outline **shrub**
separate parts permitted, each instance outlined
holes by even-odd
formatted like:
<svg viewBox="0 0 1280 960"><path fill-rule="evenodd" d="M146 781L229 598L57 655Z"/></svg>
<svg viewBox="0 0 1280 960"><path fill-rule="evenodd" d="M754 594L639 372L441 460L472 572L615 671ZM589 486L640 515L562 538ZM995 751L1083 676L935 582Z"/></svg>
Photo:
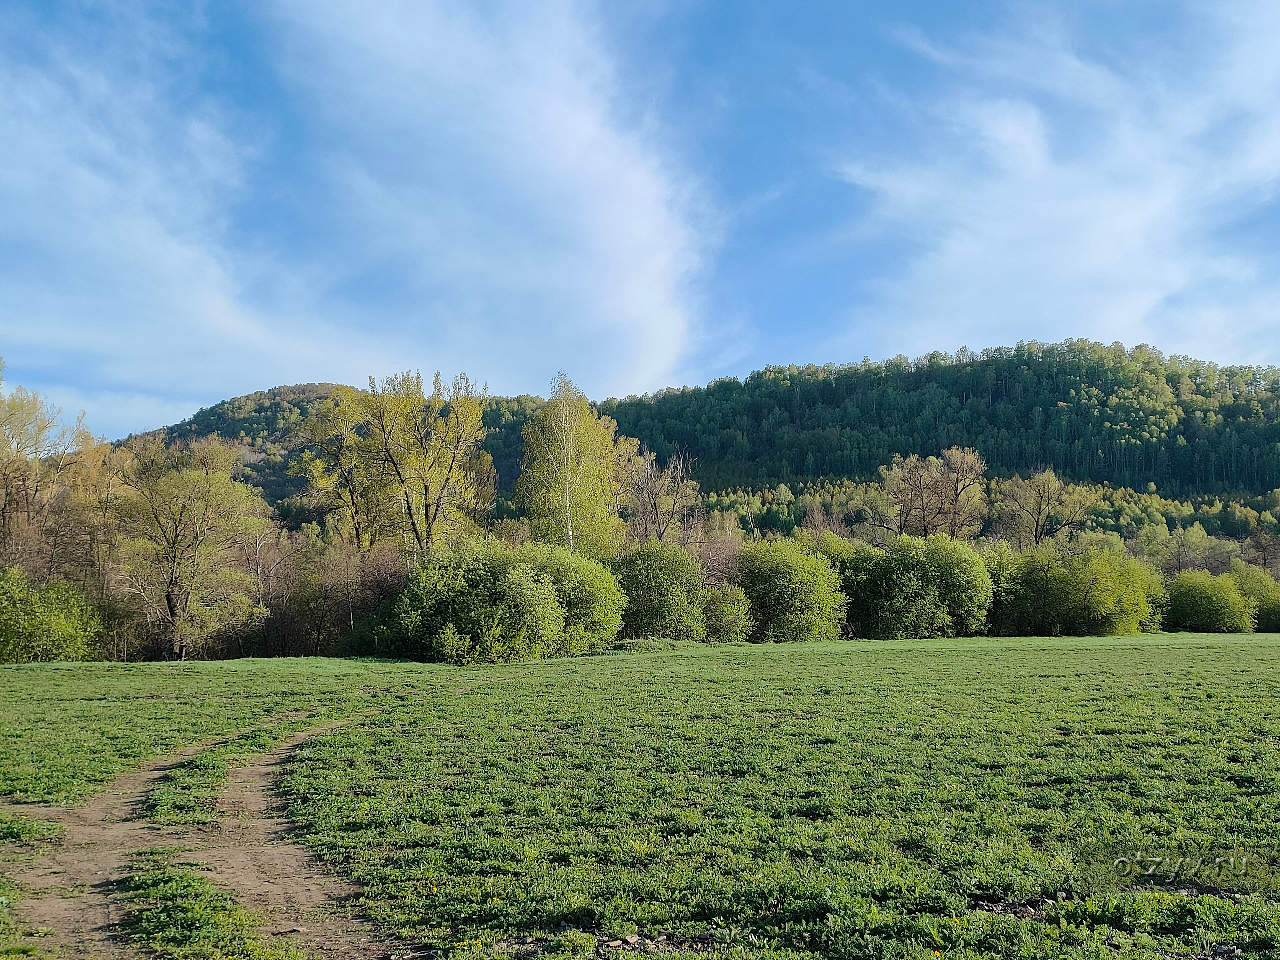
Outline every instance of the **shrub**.
<svg viewBox="0 0 1280 960"><path fill-rule="evenodd" d="M1241 591L1235 580L1228 574L1215 576L1205 571L1194 570L1179 573L1169 583L1166 623L1167 629L1211 633L1249 632L1254 628L1252 603Z"/></svg>
<svg viewBox="0 0 1280 960"><path fill-rule="evenodd" d="M1268 571L1260 567L1245 563L1237 558L1232 560L1229 574L1242 594L1253 604L1255 612L1255 629L1261 632L1280 632L1280 585Z"/></svg>
<svg viewBox="0 0 1280 960"><path fill-rule="evenodd" d="M981 557L969 545L942 535L935 535L925 539L903 536L896 539L884 551L865 545L855 545L840 565L842 587L849 599L848 631L853 635L881 639L969 635L983 631L992 597L992 585Z"/></svg>
<svg viewBox="0 0 1280 960"><path fill-rule="evenodd" d="M622 626L627 599L616 577L601 563L562 547L530 542L511 551L512 561L526 565L553 585L565 613L565 654L577 654L605 649L615 640Z"/></svg>
<svg viewBox="0 0 1280 960"><path fill-rule="evenodd" d="M885 555L884 551L862 541L845 541L847 548L838 550L838 559L833 559L832 563L838 573L841 592L847 598L845 632L851 636L872 636L878 621L877 598L881 591L880 583ZM832 552L823 554L830 557Z"/></svg>
<svg viewBox="0 0 1280 960"><path fill-rule="evenodd" d="M615 578L601 564L557 547L530 543L514 549L496 542L462 544L453 552L437 552L423 561L404 588L381 612L365 646L376 654L455 663L496 662L576 654L606 648L618 634L625 600Z"/></svg>
<svg viewBox="0 0 1280 960"><path fill-rule="evenodd" d="M992 582L992 601L988 610L986 632L994 634L1005 633L1004 628L1012 622L1014 615L1013 609L1019 600L1019 586L1020 568L1023 556L1006 541L998 540L985 545L982 552L985 567Z"/></svg>
<svg viewBox="0 0 1280 960"><path fill-rule="evenodd" d="M704 595L704 608L706 628L706 641L713 643L726 643L743 642L750 639L754 627L751 615L750 602L740 586L731 584L709 588Z"/></svg>
<svg viewBox="0 0 1280 960"><path fill-rule="evenodd" d="M739 557L738 580L749 602L754 627L751 638L758 642L784 642L833 640L839 638L847 601L839 590L840 578L828 560L808 551L792 540L770 540L748 545Z"/></svg>
<svg viewBox="0 0 1280 960"><path fill-rule="evenodd" d="M99 643L102 630L100 619L86 598L70 583L55 581L37 588L19 568L0 569L0 663L15 663L63 660L89 660L100 656Z"/></svg>
<svg viewBox="0 0 1280 960"><path fill-rule="evenodd" d="M841 564L853 557L861 547L870 546L862 541L850 541L831 531L814 531L802 529L793 534L795 541L808 551L823 556L839 571Z"/></svg>
<svg viewBox="0 0 1280 960"><path fill-rule="evenodd" d="M702 601L703 587L701 565L680 547L653 539L618 560L614 567L627 600L623 618L623 635L629 637L666 637L674 640L701 641L706 640L706 620Z"/></svg>
<svg viewBox="0 0 1280 960"><path fill-rule="evenodd" d="M561 652L566 614L553 585L524 565L514 563L507 551L486 546L465 546L455 553L437 552L420 563L375 630L375 652L385 655L454 663L495 662L549 656Z"/></svg>
<svg viewBox="0 0 1280 960"><path fill-rule="evenodd" d="M945 636L969 636L983 632L993 593L992 582L981 556L968 544L938 533L925 539L925 560L929 574L935 581L939 599L945 614Z"/></svg>
<svg viewBox="0 0 1280 960"><path fill-rule="evenodd" d="M1149 565L1110 548L1071 553L1058 544L1047 543L1035 550L1019 555L996 549L989 551L990 569L994 571L994 600L988 618L989 632L1000 635L1116 635L1158 629L1165 594L1158 573Z"/></svg>

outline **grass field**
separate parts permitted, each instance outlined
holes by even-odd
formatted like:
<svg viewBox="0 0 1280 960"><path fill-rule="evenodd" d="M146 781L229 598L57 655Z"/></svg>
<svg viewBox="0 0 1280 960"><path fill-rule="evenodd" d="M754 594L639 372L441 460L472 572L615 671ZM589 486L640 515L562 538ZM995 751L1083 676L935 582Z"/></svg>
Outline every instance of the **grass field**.
<svg viewBox="0 0 1280 960"><path fill-rule="evenodd" d="M10 796L68 802L84 798L117 773L178 745L235 736L171 776L150 809L157 820L199 821L224 767L302 717L350 719L302 744L283 779L291 817L303 839L362 890L363 908L383 930L448 954L592 954L642 947L699 957L1199 957L1280 954L1280 637L1164 635L1140 638L972 640L714 648L466 669L341 661L245 661L228 664L0 668L0 787Z"/></svg>
<svg viewBox="0 0 1280 960"><path fill-rule="evenodd" d="M429 667L340 660L244 660L215 663L150 664L43 664L0 667L0 796L35 802L75 803L123 772L184 745L235 735L305 714L346 712L369 705L370 698L412 683Z"/></svg>

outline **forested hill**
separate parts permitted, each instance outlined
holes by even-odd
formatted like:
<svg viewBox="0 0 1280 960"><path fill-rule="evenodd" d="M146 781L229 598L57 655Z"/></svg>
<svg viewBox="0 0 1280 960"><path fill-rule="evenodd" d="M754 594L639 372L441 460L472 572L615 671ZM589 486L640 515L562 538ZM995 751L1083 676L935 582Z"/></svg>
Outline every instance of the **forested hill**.
<svg viewBox="0 0 1280 960"><path fill-rule="evenodd" d="M705 489L766 485L822 477L869 477L896 453L934 453L950 445L975 446L998 475L1049 465L1073 479L1139 487L1154 482L1163 493L1264 492L1280 486L1280 370L1269 367L1225 367L1181 357L1166 358L1156 350L1075 341L1052 345L1028 343L1009 348L844 365L766 368L744 379L719 379L705 387L670 389L651 396L604 401L600 409L619 421L620 432L638 437L662 457L683 448L695 458L695 473ZM310 405L330 394L332 384L310 384L273 389L222 402L163 432L175 440L213 433L244 443L248 477L276 502L299 488L286 469L302 444L297 428ZM521 428L539 400L525 397L492 399L484 416L502 490L509 490L519 466Z"/></svg>
<svg viewBox="0 0 1280 960"><path fill-rule="evenodd" d="M760 485L817 477L868 477L896 453L934 453L953 444L978 448L997 475L1048 465L1075 480L1141 487L1152 481L1165 492L1265 491L1280 486L1280 368L1226 367L1181 357L1167 358L1154 349L1075 341L1052 345L1025 343L1015 347L839 366L771 367L746 377L602 404L602 409L618 421L622 432L642 438L660 457L682 448L696 457L698 477L706 488Z"/></svg>
<svg viewBox="0 0 1280 960"><path fill-rule="evenodd" d="M222 401L173 426L148 432L174 443L215 435L240 446L246 480L262 489L268 501L277 504L303 491L306 481L290 474L289 467L303 450L304 440L301 426L313 404L328 400L337 385L329 383L307 383L273 388ZM521 435L524 423L542 401L531 396L489 398L483 418L489 431L485 445L492 456L504 490L510 490L518 473L521 454Z"/></svg>

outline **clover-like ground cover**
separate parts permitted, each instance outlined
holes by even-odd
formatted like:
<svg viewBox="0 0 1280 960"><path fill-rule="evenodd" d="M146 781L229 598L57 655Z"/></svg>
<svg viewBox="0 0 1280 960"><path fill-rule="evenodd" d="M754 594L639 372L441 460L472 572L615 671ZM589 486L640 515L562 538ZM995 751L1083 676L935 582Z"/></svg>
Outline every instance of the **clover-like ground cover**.
<svg viewBox="0 0 1280 960"><path fill-rule="evenodd" d="M300 837L361 888L362 908L387 934L449 954L584 955L648 949L700 957L1149 957L1280 956L1280 637L1185 634L1130 638L976 640L710 647L467 669L349 661L258 661L189 665L67 665L0 669L0 791L19 798L75 802L159 752L241 733L228 752L299 716L339 717L294 752L281 785ZM196 812L225 763L171 781Z"/></svg>

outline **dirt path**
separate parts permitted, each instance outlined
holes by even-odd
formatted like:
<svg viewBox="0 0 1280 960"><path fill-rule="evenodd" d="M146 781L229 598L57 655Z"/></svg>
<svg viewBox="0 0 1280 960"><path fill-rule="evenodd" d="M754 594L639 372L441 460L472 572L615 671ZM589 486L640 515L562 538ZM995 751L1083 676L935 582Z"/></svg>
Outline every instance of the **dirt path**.
<svg viewBox="0 0 1280 960"><path fill-rule="evenodd" d="M128 960L137 956L117 929L122 913L114 893L115 886L127 873L131 857L140 849L186 843L186 832L147 824L141 804L151 786L182 761L206 746L191 747L119 778L80 808L68 808L22 804L5 805L8 812L59 823L65 831L61 842L49 845L40 857L29 863L17 862L6 867L6 874L27 890L18 911L28 925L42 932L42 942L71 951L70 955L91 960Z"/></svg>
<svg viewBox="0 0 1280 960"><path fill-rule="evenodd" d="M355 918L350 907L357 889L326 872L314 855L288 838L288 826L273 788L291 751L328 727L301 732L252 764L233 772L219 802L220 820L217 835L195 855L201 865L216 882L235 890L242 904L265 919L263 933L288 937L317 959L381 960L392 956L367 923Z"/></svg>
<svg viewBox="0 0 1280 960"><path fill-rule="evenodd" d="M365 923L354 918L349 907L355 889L327 873L310 852L290 840L273 787L291 750L329 727L305 730L245 768L233 771L219 803L220 824L204 827L161 827L147 823L142 805L150 788L170 770L210 745L191 747L118 779L79 809L11 803L3 808L11 813L57 822L65 829L61 843L52 843L34 861L6 863L4 873L27 891L17 908L22 919L41 934L41 943L60 948L79 960L137 960L141 956L119 929L122 911L116 890L137 851L162 846L181 847L183 857L235 894L242 905L264 918L263 935L283 935L320 960L384 960L392 955Z"/></svg>

